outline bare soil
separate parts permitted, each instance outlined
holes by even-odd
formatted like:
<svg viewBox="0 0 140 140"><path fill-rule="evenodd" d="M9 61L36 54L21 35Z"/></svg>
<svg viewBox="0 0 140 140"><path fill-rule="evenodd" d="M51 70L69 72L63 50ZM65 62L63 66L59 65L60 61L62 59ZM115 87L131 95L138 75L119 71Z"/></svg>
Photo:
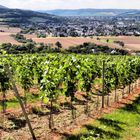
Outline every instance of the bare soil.
<svg viewBox="0 0 140 140"><path fill-rule="evenodd" d="M87 38L81 37L52 37L42 38L38 38L34 35L24 35L28 38L32 38L35 42L41 43L42 42L46 44L52 44L54 46L57 41L61 42L62 45L64 49L66 49L72 46L74 46L82 44L86 42L89 42L94 43L98 45L106 45L112 48L125 49L130 51L133 50L140 50L140 37L128 36L122 36L114 37L110 36L104 37L98 37L101 39L110 39L114 41L123 41L125 44L124 48L123 48L120 46L112 42L112 43L103 42L99 40L97 40L97 37L92 38L88 37Z"/></svg>
<svg viewBox="0 0 140 140"><path fill-rule="evenodd" d="M92 119L100 118L103 114L112 112L116 109L121 107L133 101L140 93L140 87L138 87L138 84L133 84L130 86L136 89L130 94L128 94L128 87L125 88L125 93L122 100L122 89L118 89L117 92L118 102L114 104L114 91L110 94L109 99L109 104L108 101L108 96L105 97L105 107L103 110L101 107L101 96L95 96L97 95L92 96L92 97L89 103L90 108L90 112L88 116L84 113L84 109L85 105L84 102L85 98L83 97L84 93L78 92L76 94L77 100L74 104L74 106L76 110L76 119L74 120L72 119L70 107L68 104L68 102L64 102L64 100L61 96L61 104L64 103L66 104L60 106L59 110L54 111L54 121L55 125L53 131L50 131L49 126L48 128L49 109L45 107L42 114L37 114L31 109L34 107L40 107L39 103L34 104L30 104L27 109L28 114L36 136L37 136L37 140L56 140L60 139L64 136L67 136L73 133L78 129L79 129L85 124L87 124L94 120ZM0 116L1 119L0 124L1 140L3 140L7 138L11 138L13 140L21 139L24 140L31 140L31 136L28 129L26 122L22 113L20 109L11 109L13 110L8 110L8 113L4 115L2 113ZM97 102L99 98L99 103L97 107Z"/></svg>
<svg viewBox="0 0 140 140"><path fill-rule="evenodd" d="M20 32L21 29L19 28L10 27L6 26L0 26L0 30L4 31L5 32L0 32L0 44L3 43L9 43L18 45L22 44L20 43L13 39L15 38L11 37L11 34L15 34L19 32Z"/></svg>
<svg viewBox="0 0 140 140"><path fill-rule="evenodd" d="M121 41L125 43L125 44L124 48L130 50L137 50L135 51L140 50L140 37L130 36L123 36L113 37L109 36L107 37L99 37L102 39L110 39L114 41ZM114 45L114 43L111 44Z"/></svg>

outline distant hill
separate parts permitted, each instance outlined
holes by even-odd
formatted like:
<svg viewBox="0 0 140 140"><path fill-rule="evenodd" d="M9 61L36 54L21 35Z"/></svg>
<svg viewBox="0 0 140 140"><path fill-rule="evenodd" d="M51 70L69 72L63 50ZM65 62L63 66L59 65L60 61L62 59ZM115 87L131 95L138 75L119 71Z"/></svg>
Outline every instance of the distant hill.
<svg viewBox="0 0 140 140"><path fill-rule="evenodd" d="M13 9L4 8L3 6L0 6L0 24L6 24L15 25L19 25L29 23L36 23L34 24L43 23L61 23L62 21L61 17L55 16L56 15L51 15L46 13L42 13L34 11L27 10Z"/></svg>
<svg viewBox="0 0 140 140"><path fill-rule="evenodd" d="M10 9L1 5L0 6L0 25L6 24L10 25L19 26L25 24L29 25L30 23L33 24L45 23L46 24L59 24L63 23L64 24L68 22L73 22L68 20L70 19L64 17L71 16L127 16L125 17L129 16L133 17L136 16L140 16L140 10L136 10L118 9L88 9L70 10L59 10L41 11L21 10L19 9Z"/></svg>
<svg viewBox="0 0 140 140"><path fill-rule="evenodd" d="M57 9L59 10L53 10L41 11L39 12L47 13L60 16L119 16L123 15L122 16L126 15L126 16L132 13L133 13L134 16L136 14L134 13L140 12L139 10L135 10L123 9L85 9L69 10L61 10Z"/></svg>
<svg viewBox="0 0 140 140"><path fill-rule="evenodd" d="M136 16L140 17L140 10L131 10L133 11L129 11L125 13L120 14L119 16L128 17L136 17Z"/></svg>
<svg viewBox="0 0 140 140"><path fill-rule="evenodd" d="M0 5L0 8L6 9L5 8L7 9L7 7Z"/></svg>

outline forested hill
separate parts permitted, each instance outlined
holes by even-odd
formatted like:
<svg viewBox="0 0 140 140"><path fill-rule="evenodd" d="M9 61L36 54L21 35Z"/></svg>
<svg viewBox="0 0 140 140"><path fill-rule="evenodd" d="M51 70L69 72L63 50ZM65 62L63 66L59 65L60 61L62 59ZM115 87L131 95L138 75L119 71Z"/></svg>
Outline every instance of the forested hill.
<svg viewBox="0 0 140 140"><path fill-rule="evenodd" d="M11 9L1 6L0 7L0 24L11 24L15 25L19 24L17 25L23 24L36 23L34 24L41 23L58 23L58 24L62 22L63 21L64 23L64 20L62 20L62 17L60 17L52 15L46 13L42 13L34 11L26 10L15 9Z"/></svg>

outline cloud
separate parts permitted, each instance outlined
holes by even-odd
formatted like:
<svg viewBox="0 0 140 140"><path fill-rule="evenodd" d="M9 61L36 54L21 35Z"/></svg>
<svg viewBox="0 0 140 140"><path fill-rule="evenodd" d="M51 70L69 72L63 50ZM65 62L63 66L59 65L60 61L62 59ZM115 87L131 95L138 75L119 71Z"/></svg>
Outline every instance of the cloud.
<svg viewBox="0 0 140 140"><path fill-rule="evenodd" d="M122 8L129 9L140 9L140 0L1 0L0 3L2 5L12 8L30 9L35 10L40 10L57 9L71 9L88 8L117 8L124 9Z"/></svg>

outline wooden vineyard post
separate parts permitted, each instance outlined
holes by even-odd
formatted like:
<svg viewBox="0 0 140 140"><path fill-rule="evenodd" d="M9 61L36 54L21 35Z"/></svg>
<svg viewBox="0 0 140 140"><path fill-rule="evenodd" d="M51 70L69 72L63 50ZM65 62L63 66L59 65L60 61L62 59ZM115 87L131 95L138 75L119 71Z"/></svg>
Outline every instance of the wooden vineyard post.
<svg viewBox="0 0 140 140"><path fill-rule="evenodd" d="M23 103L21 99L17 88L15 82L13 78L10 70L8 65L7 64L7 69L9 76L9 78L11 82L13 89L15 97L17 98L20 105L25 118L29 128L30 132L32 136L32 139L35 140L36 140L35 134L34 133L29 119L27 114Z"/></svg>
<svg viewBox="0 0 140 140"><path fill-rule="evenodd" d="M109 98L110 94L108 95L107 96L107 106L111 105L110 104L110 102Z"/></svg>
<svg viewBox="0 0 140 140"><path fill-rule="evenodd" d="M124 97L125 91L125 86L123 86L122 93L122 99Z"/></svg>
<svg viewBox="0 0 140 140"><path fill-rule="evenodd" d="M99 95L97 95L97 99L96 106L96 110L99 110Z"/></svg>
<svg viewBox="0 0 140 140"><path fill-rule="evenodd" d="M102 74L102 108L104 108L104 104L105 96L104 94L105 90L105 61L103 60Z"/></svg>
<svg viewBox="0 0 140 140"><path fill-rule="evenodd" d="M6 95L5 91L2 91L3 96L2 94L3 98L2 105L2 109L3 111L1 112L6 113Z"/></svg>
<svg viewBox="0 0 140 140"><path fill-rule="evenodd" d="M128 89L130 95L131 92L131 84L129 82Z"/></svg>
<svg viewBox="0 0 140 140"><path fill-rule="evenodd" d="M117 99L117 87L115 82L115 95L114 102L115 102L119 101Z"/></svg>
<svg viewBox="0 0 140 140"><path fill-rule="evenodd" d="M73 100L74 100L72 96L71 99L71 106L72 116L72 120L75 120L76 118L76 111L73 105Z"/></svg>
<svg viewBox="0 0 140 140"><path fill-rule="evenodd" d="M53 99L51 99L50 104L50 110L49 123L49 128L52 130L54 126L53 115Z"/></svg>
<svg viewBox="0 0 140 140"><path fill-rule="evenodd" d="M133 81L132 84L131 89L132 87L131 91L133 92L134 88L133 83L134 85Z"/></svg>

